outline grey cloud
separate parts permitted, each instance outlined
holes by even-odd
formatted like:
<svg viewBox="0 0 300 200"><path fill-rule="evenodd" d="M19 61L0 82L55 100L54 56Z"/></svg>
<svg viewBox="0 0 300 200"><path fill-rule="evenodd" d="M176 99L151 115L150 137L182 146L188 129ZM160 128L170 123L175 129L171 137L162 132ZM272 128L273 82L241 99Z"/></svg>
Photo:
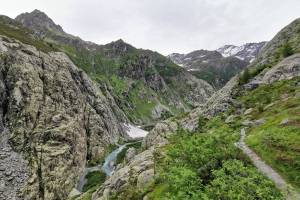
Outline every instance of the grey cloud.
<svg viewBox="0 0 300 200"><path fill-rule="evenodd" d="M151 49L166 54L173 52L186 52L198 49L215 49L225 44L241 44L247 42L269 40L283 27L299 16L300 4L299 0L212 0L105 0L63 0L54 0L50 1L42 0L27 0L21 2L17 0L10 0L2 3L2 13L14 17L21 12L30 11L36 8L46 12L55 22L60 24L68 32L79 36L84 39L100 43L106 43L121 38L139 48Z"/></svg>

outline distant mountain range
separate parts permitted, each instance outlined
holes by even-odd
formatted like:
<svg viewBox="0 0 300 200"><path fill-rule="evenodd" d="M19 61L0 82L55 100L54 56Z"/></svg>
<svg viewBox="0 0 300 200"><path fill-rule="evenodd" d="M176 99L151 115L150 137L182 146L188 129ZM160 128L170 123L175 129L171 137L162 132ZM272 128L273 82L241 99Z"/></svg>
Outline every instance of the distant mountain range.
<svg viewBox="0 0 300 200"><path fill-rule="evenodd" d="M222 47L216 50L217 51L223 55L224 57L228 57L232 56L240 59L245 61L252 62L256 57L262 48L267 42L260 42L258 43L247 43L243 45L239 46L231 45L225 45Z"/></svg>
<svg viewBox="0 0 300 200"><path fill-rule="evenodd" d="M173 53L168 56L173 62L181 66L186 69L199 78L204 79L215 87L220 88L233 76L237 73L241 71L252 62L266 43L267 42L261 42L259 43L248 43L242 46L226 45L214 51L202 50L198 50L185 54Z"/></svg>

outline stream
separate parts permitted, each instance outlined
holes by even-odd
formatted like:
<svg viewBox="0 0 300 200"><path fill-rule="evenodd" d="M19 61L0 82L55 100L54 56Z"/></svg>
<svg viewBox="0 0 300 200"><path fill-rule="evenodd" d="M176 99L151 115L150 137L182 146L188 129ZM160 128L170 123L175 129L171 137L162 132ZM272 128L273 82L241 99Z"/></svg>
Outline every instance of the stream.
<svg viewBox="0 0 300 200"><path fill-rule="evenodd" d="M115 167L114 164L119 153L129 144L130 144L132 143L127 143L123 145L121 145L116 149L109 154L105 159L105 161L102 167L102 170L105 172L106 176L111 176L112 172L113 172Z"/></svg>
<svg viewBox="0 0 300 200"><path fill-rule="evenodd" d="M80 192L82 192L83 188L87 181L86 176L87 174L91 172L98 171L102 170L106 175L107 176L111 176L111 175L114 171L115 167L115 163L118 155L127 145L136 143L141 141L136 141L138 142L134 142L123 144L124 145L119 145L118 148L111 152L105 159L105 161L103 165L99 165L91 167L86 167L83 173L80 178L76 189Z"/></svg>
<svg viewBox="0 0 300 200"><path fill-rule="evenodd" d="M76 188L77 191L82 192L83 188L87 181L86 176L88 173L102 170L106 175L107 176L111 176L115 169L115 163L118 155L127 145L136 143L141 141L138 141L134 142L126 143L122 145L120 145L108 155L106 156L104 164L91 167L86 167L79 180L78 184ZM134 126L130 124L123 124L126 128L127 133L130 137L134 139L141 138L145 137L148 133L148 132L138 127Z"/></svg>

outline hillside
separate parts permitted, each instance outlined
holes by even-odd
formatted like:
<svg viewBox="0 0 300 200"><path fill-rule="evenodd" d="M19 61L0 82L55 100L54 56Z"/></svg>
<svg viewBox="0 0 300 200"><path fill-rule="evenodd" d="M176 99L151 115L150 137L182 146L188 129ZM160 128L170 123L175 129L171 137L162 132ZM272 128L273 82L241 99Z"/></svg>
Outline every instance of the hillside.
<svg viewBox="0 0 300 200"><path fill-rule="evenodd" d="M280 30L268 43L251 43L241 46L226 46L215 51L199 50L186 54L173 54L167 57L150 50L139 49L119 39L104 45L98 45L67 33L46 14L38 10L22 14L13 19L0 15L0 199L25 200L202 200L299 200L300 194L300 18Z"/></svg>
<svg viewBox="0 0 300 200"><path fill-rule="evenodd" d="M116 41L105 45L98 45L91 42L87 42L64 32L62 28L54 23L45 13L36 10L30 13L25 13L16 17L16 21L20 22L24 26L33 31L34 35L59 50L64 52L71 58L73 62L87 73L96 81L108 89L120 107L131 121L138 124L148 124L189 110L194 107L204 103L211 95L214 91L212 87L204 81L197 78L185 70L176 65L163 56L155 52L148 50L137 49L121 40Z"/></svg>
<svg viewBox="0 0 300 200"><path fill-rule="evenodd" d="M197 77L201 79L205 80L216 88L218 89L222 87L235 75L241 71L246 68L249 63L248 61L244 61L238 58L234 57L223 57L222 54L217 51L198 50L185 54L177 54L175 53L168 56L172 61L186 69Z"/></svg>
<svg viewBox="0 0 300 200"><path fill-rule="evenodd" d="M135 162L125 164L110 179L106 180L104 188L100 188L95 194L101 199L108 191L125 199L130 199L136 196L151 199L238 199L242 198L249 199L298 199L300 195L298 179L300 175L298 170L299 156L299 105L300 68L299 51L297 43L290 43L299 37L298 26L299 20L296 20L281 31L265 46L251 66L239 75L234 77L221 89L212 96L204 106L194 109L186 115L174 117L157 124L143 140L143 146L145 150L134 158L140 160L140 165ZM253 154L249 155L240 150L241 140L246 137L244 145L248 145L260 160L264 162L269 167L262 169L252 163ZM136 168L143 166L143 163L152 163L139 171L134 173L127 179L125 173L128 166ZM126 180L131 180L126 189L119 190L116 184L117 179L122 180L126 186ZM261 70L261 63L271 63L266 67ZM274 61L274 55L278 55L277 60ZM137 187L142 188L138 191L133 189ZM245 137L242 130L246 130ZM279 177L282 182L275 179ZM285 38L282 42L279 38ZM272 169L272 172L265 171ZM133 181L137 179L137 184ZM286 36L288 30L288 39Z"/></svg>

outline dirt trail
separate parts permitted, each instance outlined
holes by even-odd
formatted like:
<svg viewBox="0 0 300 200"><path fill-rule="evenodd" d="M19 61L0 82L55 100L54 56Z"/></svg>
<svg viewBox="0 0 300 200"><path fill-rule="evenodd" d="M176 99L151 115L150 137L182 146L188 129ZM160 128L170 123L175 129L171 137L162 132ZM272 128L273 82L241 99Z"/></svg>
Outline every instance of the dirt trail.
<svg viewBox="0 0 300 200"><path fill-rule="evenodd" d="M268 165L252 150L246 145L244 140L246 136L245 132L245 128L241 129L241 136L240 141L235 145L238 147L250 158L253 163L257 168L260 171L273 181L277 187L281 190L286 194L287 194L287 200L299 200L300 198L300 194L299 194L294 190L286 182L281 176L281 175L276 172L272 167Z"/></svg>

